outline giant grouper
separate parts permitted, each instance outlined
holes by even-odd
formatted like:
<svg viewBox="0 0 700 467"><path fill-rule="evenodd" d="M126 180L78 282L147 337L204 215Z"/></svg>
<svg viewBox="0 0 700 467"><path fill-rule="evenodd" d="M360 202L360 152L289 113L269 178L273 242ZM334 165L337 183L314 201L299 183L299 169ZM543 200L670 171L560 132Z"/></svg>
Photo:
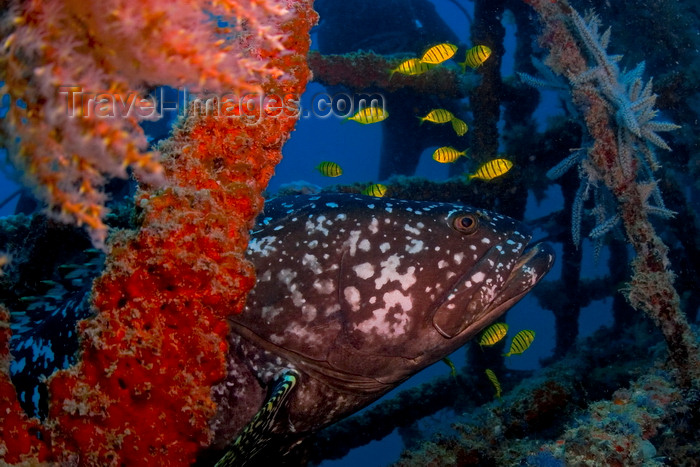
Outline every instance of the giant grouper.
<svg viewBox="0 0 700 467"><path fill-rule="evenodd" d="M555 259L551 247L545 244L528 246L531 237L520 223L499 214L458 204L410 201L345 194L326 194L309 196L281 197L268 201L251 234L247 256L256 268L257 284L248 296L245 311L231 319L228 378L213 390L220 410L211 423L217 445L226 447L218 466L256 465L256 455L266 447L280 453L309 434L363 408L422 369L455 351L521 299L550 269Z"/></svg>
<svg viewBox="0 0 700 467"><path fill-rule="evenodd" d="M305 436L363 408L417 372L454 351L492 322L522 297L549 271L555 257L546 243L528 247L530 236L519 222L494 213L457 204L411 201L344 194L324 194L311 196L283 197L268 200L251 234L247 256L256 268L257 283L247 298L245 310L230 321L228 377L212 390L220 410L211 421L213 454L220 448L224 453L218 464L222 466L259 464L255 455L263 450L282 454ZM26 312L13 313L11 349L14 358L10 372L23 408L31 415L45 416L48 410L45 378L74 362L78 347L76 321L90 317L89 295L92 279L99 271L94 267L83 267L68 274L71 284L81 278L75 291L60 290L31 305Z"/></svg>

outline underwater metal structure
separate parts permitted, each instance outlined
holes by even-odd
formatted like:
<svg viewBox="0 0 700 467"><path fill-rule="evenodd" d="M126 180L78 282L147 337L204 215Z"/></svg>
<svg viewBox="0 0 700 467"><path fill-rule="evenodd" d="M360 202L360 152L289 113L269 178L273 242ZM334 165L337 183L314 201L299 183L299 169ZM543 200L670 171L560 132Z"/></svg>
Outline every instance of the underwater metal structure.
<svg viewBox="0 0 700 467"><path fill-rule="evenodd" d="M546 230L564 244L564 270L557 288L572 291L569 296L541 292L541 303L558 317L556 359L564 359L529 381L519 374L503 381L505 389L521 384L499 404L490 403L459 422L456 434L427 442L414 422L451 402L465 411L474 408L469 396L488 401L483 383L465 373L410 390L364 414L339 423L301 446L297 455L310 461L339 456L353 445L384 435L400 425L410 448L397 465L454 459L462 465L524 461L533 466L596 461L608 465L663 464L662 456L678 464L700 454L692 429L700 424L700 368L698 344L682 308L693 317L698 303L693 277L673 279L669 249L648 217L657 216L673 234L671 249L697 259L697 219L669 173L657 171L665 158L654 151L669 148L657 133L674 129L675 125L655 119L656 94L643 78L644 66L620 70L617 58L606 51L611 35L602 28L610 16L601 2L598 15L581 15L565 1L533 0L476 1L473 40L502 51L503 32L499 19L505 8L513 12L520 35L515 66L539 84L567 88L578 115L552 126L534 142L526 117L534 110L532 89L522 83L503 81L496 61L483 66L481 85L461 82L451 70L443 70L435 80L395 78L386 86L411 86L419 92L471 97L476 122L471 128L475 159L484 161L498 143L498 107L506 106L506 145L530 148L535 159L515 161L525 169L489 188L453 182L438 185L411 179L395 179L389 190L397 197L473 202L522 218L526 190L542 191L550 182L543 175L548 171L562 187L567 210L543 221ZM76 454L93 463L135 460L148 451L153 462L190 463L207 443L207 417L214 413L208 390L222 374L225 317L205 314L212 306L237 311L255 276L243 259L249 224L262 207L261 193L281 156L281 147L294 124L294 119L268 119L258 128L195 116L183 122L162 146L162 167L154 165L135 139L122 162L163 174L160 180L147 179L136 197L139 229L120 233L108 243L107 267L92 289L98 316L81 324L83 357L78 365L51 378L52 398L56 401L45 423L23 416L8 376L9 310L3 309L0 417L2 457L8 463L33 460L70 462ZM646 332L622 299L615 302L616 326L611 335L600 331L598 340L620 339L627 343L599 349L588 341L572 352L581 304L599 294L606 297L618 292L580 277L581 250L560 227L571 226L575 237L587 230L598 244L622 226L625 240L610 239L610 248L627 258L626 244L635 249L630 271L611 267L611 282L627 282L623 292L630 305L647 313L662 331L670 361L665 365L663 351L631 368L594 375L616 351L634 361L649 342L638 337ZM288 2L289 11L255 56L266 68L283 70L286 82L267 72L257 81L269 94L300 94L307 79L308 31L315 20L310 2ZM351 56L325 57L311 53L308 60L316 80L363 88L357 77L371 77L390 60L362 53ZM12 33L39 25L52 11L30 13L33 2L14 3L3 17L5 86L18 98L27 88L26 83L12 90L9 70L21 79L33 62L19 63L9 59ZM47 189L59 216L87 224L103 238L103 214L98 195L87 210L50 187L59 181L49 176L34 181L40 192ZM162 320L177 318L180 331L200 330L198 347L212 364L204 367L177 352L167 361L159 356L161 349L183 337L163 334ZM183 390L162 396L163 407L134 404L130 394L153 394L164 382L157 369L177 372ZM120 129L83 128L93 140L128 137ZM533 66L529 38L536 33L548 56ZM680 84L666 77L658 100L671 104ZM25 110L27 116L53 122L39 98ZM685 135L688 167L698 160L697 137ZM198 277L181 277L178 265L204 261ZM16 149L29 165L40 165L36 148ZM673 113L673 120L686 126L695 114L690 108ZM211 242L211 230L202 230L201 213L213 224L223 242ZM14 130L5 128L2 145L15 149ZM90 165L80 160L72 165L89 182ZM58 148L66 142L53 128L45 132ZM626 388L631 372L654 367ZM152 419L164 426L154 439L149 437ZM596 395L607 400L591 404L594 385L606 386ZM145 284L161 293L149 298L139 292ZM165 409L171 405L189 407L184 416ZM563 415L576 407L582 415L576 422ZM535 12L542 25L537 32L527 17ZM242 2L230 1L235 14L247 12ZM126 434L137 440L128 450L121 444ZM222 219L236 212L236 229ZM456 397L467 385L482 389ZM471 352L472 371L479 366L478 356ZM687 79L683 93L697 93ZM192 300L180 301L176 296L186 291ZM123 82L117 90L126 94L131 87ZM408 414L406 408L418 405L422 411ZM381 85L386 76L380 75L370 85ZM580 374L593 374L587 387ZM361 187L339 187L341 191L360 191ZM572 146L583 149L562 158ZM54 56L39 57L47 67ZM282 40L286 54L274 47ZM141 417L145 406L152 417ZM97 181L82 191L88 195ZM12 262L4 268L12 275Z"/></svg>

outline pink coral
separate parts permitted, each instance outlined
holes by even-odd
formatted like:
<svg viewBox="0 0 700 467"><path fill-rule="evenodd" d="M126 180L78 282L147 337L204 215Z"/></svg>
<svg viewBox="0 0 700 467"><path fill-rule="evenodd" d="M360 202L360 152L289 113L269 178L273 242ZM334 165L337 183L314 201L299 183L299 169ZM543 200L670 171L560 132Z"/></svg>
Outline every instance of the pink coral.
<svg viewBox="0 0 700 467"><path fill-rule="evenodd" d="M147 88L159 85L205 87L211 90L226 90L235 93L258 91L261 79L279 77L283 72L250 51L263 47L281 52L283 35L274 32L273 24L287 15L287 10L273 0L199 2L175 0L77 2L68 0L15 0L2 17L3 46L0 52L0 81L5 82L1 92L8 94L12 101L7 115L2 121L3 143L39 197L48 203L50 214L60 219L88 226L94 242L101 246L106 238L104 185L108 176L127 177L127 168L132 168L143 178L149 176L152 181L161 180L162 171L157 153L149 151L139 120L158 117L155 103L144 94Z"/></svg>

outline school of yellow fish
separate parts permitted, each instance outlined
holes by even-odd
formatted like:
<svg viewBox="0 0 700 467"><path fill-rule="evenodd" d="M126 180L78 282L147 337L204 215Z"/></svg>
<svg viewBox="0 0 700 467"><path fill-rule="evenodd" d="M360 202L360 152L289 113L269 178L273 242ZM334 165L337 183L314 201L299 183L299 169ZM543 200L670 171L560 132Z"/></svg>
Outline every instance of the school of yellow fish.
<svg viewBox="0 0 700 467"><path fill-rule="evenodd" d="M403 61L395 68L390 70L390 79L397 73L409 76L413 76L422 74L450 59L456 54L458 47L449 43L441 43L427 49L420 58L410 58ZM497 158L482 164L473 174L467 174L467 182L476 179L488 181L506 174L513 166L512 161L504 158ZM426 121L436 124L443 124L450 123L456 134L461 137L468 131L468 125L447 109L438 108L430 111L424 116L418 116L421 125ZM359 110L353 115L345 119L365 125L382 122L389 117L389 113L383 108L371 106ZM476 45L466 51L464 61L457 64L465 71L467 66L472 69L476 69L483 65L491 54L491 49L484 45ZM435 150L432 156L434 160L440 163L453 163L463 156L467 157L467 149L461 150L448 146L444 146ZM329 177L336 177L342 175L342 168L336 163L329 161L323 161L315 168L323 175ZM386 196L388 190L386 186L379 184L371 184L361 192L367 195L379 197Z"/></svg>
<svg viewBox="0 0 700 467"><path fill-rule="evenodd" d="M535 339L535 331L527 329L518 332L512 339L509 351L501 355L504 357L521 354L527 350ZM492 324L482 332L479 342L480 346L492 346L503 340L507 333L508 327L507 323L497 322ZM490 369L485 370L487 377L495 389L495 397L500 399L502 391L500 383L494 371Z"/></svg>
<svg viewBox="0 0 700 467"><path fill-rule="evenodd" d="M390 70L390 80L396 72L408 76L414 76L422 74L450 59L456 54L458 47L447 42L428 48L420 58L412 58L404 60L395 68ZM475 178L488 181L506 174L513 166L513 162L504 158L497 158L480 165L475 172L467 175L467 183ZM424 116L417 116L421 125L426 121L436 124L451 123L453 129L458 136L463 136L468 130L468 125L447 109L438 108L430 111ZM476 45L466 51L465 60L457 64L465 71L467 66L476 70L491 56L491 49L484 45ZM388 118L389 114L385 109L377 107L368 107L360 110L346 119L365 125L380 122ZM493 346L504 339L508 331L508 324L497 321L485 329L480 337L479 346ZM519 332L512 339L509 351L501 356L506 357L521 354L529 348L535 337L535 331L526 329ZM468 149L459 150L449 146L444 146L435 150L432 156L435 161L442 163L453 163L461 157L466 157ZM337 163L330 161L323 161L316 168L323 176L336 177L342 175L343 170ZM384 198L389 190L384 184L372 183L362 190L361 194ZM495 398L501 398L502 388L497 376L493 370L486 368L485 373L495 390ZM455 366L447 356L443 361L449 366L452 377L456 377L457 371Z"/></svg>

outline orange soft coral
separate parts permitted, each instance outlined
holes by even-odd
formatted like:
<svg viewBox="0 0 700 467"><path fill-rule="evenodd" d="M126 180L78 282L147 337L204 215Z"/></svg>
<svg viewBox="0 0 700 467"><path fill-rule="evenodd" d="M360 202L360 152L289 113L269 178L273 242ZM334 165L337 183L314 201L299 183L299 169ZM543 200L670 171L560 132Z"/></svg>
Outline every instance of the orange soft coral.
<svg viewBox="0 0 700 467"><path fill-rule="evenodd" d="M254 284L254 270L244 258L249 228L263 204L261 194L281 157L281 148L297 120L294 112L274 116L268 107L257 125L250 125L242 118L220 118L214 115L190 115L162 146L164 182L155 187L145 184L137 195L140 230L117 233L110 243L106 269L93 288L93 305L99 312L96 318L81 323L81 361L74 368L56 373L50 380L51 405L47 424L52 427L52 460L93 465L185 465L194 462L197 452L211 441L208 423L216 408L211 398L211 386L225 375L227 316L241 311L246 294ZM249 81L269 97L262 102L280 100L295 101L303 91L310 74L305 62L309 46L309 30L316 18L309 1L291 1L286 5L293 13L267 32L281 38L286 53L280 53L274 44L258 45L255 55L263 58L268 67L284 70L284 76Z"/></svg>
<svg viewBox="0 0 700 467"><path fill-rule="evenodd" d="M284 47L274 25L290 13L279 1L265 0L246 2L235 0L194 2L186 0L150 0L146 2L123 0L106 0L99 2L82 2L67 0L14 0L0 18L0 32L3 38L0 50L0 79L4 84L0 92L10 96L8 115L1 120L2 142L39 197L48 203L50 214L59 219L87 226L95 244L102 247L106 236L103 186L107 177L125 177L129 166L143 178L148 175L154 180L159 180L162 172L155 152L149 152L139 120L159 117L155 100L144 95L147 89L159 85L201 87L238 93L259 91L262 78L278 78L284 71L250 52L264 47L274 54L282 52Z"/></svg>
<svg viewBox="0 0 700 467"><path fill-rule="evenodd" d="M47 443L40 439L47 440L46 429L35 419L29 419L19 404L14 387L9 377L9 366L10 362L9 343L11 334L9 325L10 317L9 311L0 304L0 415L0 459L8 463L17 463L25 460L34 459L41 461L46 460L49 451Z"/></svg>

